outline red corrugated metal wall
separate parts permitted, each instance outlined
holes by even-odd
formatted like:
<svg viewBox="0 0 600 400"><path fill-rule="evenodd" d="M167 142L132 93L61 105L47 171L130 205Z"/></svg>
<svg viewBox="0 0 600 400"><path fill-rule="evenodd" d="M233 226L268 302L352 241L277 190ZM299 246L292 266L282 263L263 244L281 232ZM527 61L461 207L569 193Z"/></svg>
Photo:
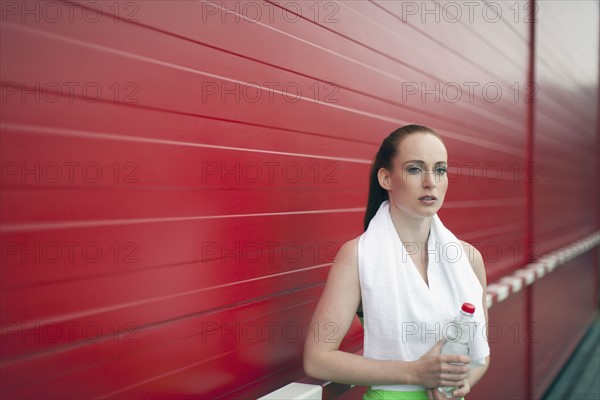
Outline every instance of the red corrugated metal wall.
<svg viewBox="0 0 600 400"><path fill-rule="evenodd" d="M538 178L534 185L533 239L537 252L543 254L598 229L598 210L600 201L597 196L600 177L598 168L599 134L598 70L599 29L598 21L600 14L598 2L577 1L573 2L543 2L539 3L539 22L536 26L536 81L539 88L538 97L539 101L535 106L534 157ZM538 330L539 341L533 344L531 358L531 375L532 395L538 399L562 367L585 332L597 307L598 279L598 248L596 248L595 269L593 253L589 252L569 262L554 274L550 274L533 287L530 318Z"/></svg>
<svg viewBox="0 0 600 400"><path fill-rule="evenodd" d="M441 217L458 236L476 245L484 255L490 283L527 262L527 184L534 177L533 239L540 254L599 229L591 217L598 201L593 148L597 145L598 5L531 8L529 2L444 6L430 2L353 1L267 2L241 1L113 1L109 2L1 1L2 165L1 390L2 398L163 398L204 398L261 395L303 375L300 362L303 340L311 332L308 323L331 261L341 243L360 234L366 198L368 166L383 137L400 125L413 122L432 126L445 137L452 168L450 188ZM535 111L534 174L528 174L528 119L529 17L538 15L536 73L539 78ZM579 260L580 275L569 275L575 285L586 281L594 266ZM354 324L346 348L360 349L361 329ZM576 320L584 326L591 305ZM591 286L581 295L594 296Z"/></svg>

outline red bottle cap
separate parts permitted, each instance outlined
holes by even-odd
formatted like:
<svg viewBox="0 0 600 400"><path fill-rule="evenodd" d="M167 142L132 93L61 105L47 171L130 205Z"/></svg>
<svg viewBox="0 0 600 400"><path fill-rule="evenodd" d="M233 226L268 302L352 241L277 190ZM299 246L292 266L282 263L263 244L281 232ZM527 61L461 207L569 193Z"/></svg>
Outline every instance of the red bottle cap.
<svg viewBox="0 0 600 400"><path fill-rule="evenodd" d="M475 306L473 304L469 303L463 303L462 307L462 311L463 311L470 314L474 314L475 310Z"/></svg>

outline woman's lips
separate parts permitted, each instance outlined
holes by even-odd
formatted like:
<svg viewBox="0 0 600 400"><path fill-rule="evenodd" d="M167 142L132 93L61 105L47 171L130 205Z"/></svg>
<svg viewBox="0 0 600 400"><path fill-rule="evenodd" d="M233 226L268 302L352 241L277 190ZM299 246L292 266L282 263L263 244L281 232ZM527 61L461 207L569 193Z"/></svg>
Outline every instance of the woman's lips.
<svg viewBox="0 0 600 400"><path fill-rule="evenodd" d="M435 196L431 195L424 195L426 196L421 196L419 199L420 202L430 205L435 203L437 200L437 198Z"/></svg>

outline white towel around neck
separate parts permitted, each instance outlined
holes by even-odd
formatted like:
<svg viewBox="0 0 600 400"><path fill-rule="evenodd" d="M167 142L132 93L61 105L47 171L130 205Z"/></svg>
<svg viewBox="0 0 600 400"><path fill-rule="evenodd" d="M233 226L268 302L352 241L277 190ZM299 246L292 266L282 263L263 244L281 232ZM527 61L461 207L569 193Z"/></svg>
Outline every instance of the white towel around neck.
<svg viewBox="0 0 600 400"><path fill-rule="evenodd" d="M473 321L477 328L473 339L470 344L471 367L484 366L490 351L485 335L486 331L482 300L483 289L468 260L474 257L466 253L460 241L442 223L437 214L432 215L430 233L427 243L428 263L427 273L429 286L425 283L409 255L414 254L418 244L402 243L392 221L388 199L381 205L365 232L360 236L358 246L359 273L364 319L364 357L373 359L414 361L424 355L446 334L453 318L457 316L463 303L468 302L474 304L476 309ZM371 388L386 390L420 390L425 388L418 385L378 385Z"/></svg>

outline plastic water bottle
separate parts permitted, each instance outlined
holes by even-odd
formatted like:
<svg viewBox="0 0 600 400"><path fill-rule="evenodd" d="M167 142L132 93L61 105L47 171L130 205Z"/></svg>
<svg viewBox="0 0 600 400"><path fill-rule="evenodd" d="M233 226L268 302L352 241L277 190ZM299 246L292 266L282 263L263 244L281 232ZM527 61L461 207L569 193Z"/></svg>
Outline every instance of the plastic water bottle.
<svg viewBox="0 0 600 400"><path fill-rule="evenodd" d="M471 334L470 328L476 328L472 322L475 310L475 305L468 303L464 303L461 308L460 313L454 320L448 331L448 340L443 346L441 354L444 355L469 355L469 344L470 336L474 336L474 332ZM458 387L439 387L438 390L441 393L447 398L453 397L453 393Z"/></svg>

